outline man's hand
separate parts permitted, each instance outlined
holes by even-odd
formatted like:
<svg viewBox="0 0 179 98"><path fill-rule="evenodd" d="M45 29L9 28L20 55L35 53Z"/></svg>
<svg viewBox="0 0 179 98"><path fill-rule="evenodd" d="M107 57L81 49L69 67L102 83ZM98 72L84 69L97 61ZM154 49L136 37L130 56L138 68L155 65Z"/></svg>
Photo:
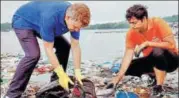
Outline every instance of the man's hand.
<svg viewBox="0 0 179 98"><path fill-rule="evenodd" d="M80 84L81 85L83 85L82 80L84 78L81 74L81 70L79 69L75 69L75 76L78 81Z"/></svg>
<svg viewBox="0 0 179 98"><path fill-rule="evenodd" d="M124 76L119 75L115 77L114 77L111 82L107 85L106 89L115 88L116 86L123 77Z"/></svg>
<svg viewBox="0 0 179 98"><path fill-rule="evenodd" d="M123 77L125 74L125 73L127 70L131 62L133 56L134 50L132 49L126 49L125 52L121 65L121 66L118 73L116 77L114 77L110 83L106 88L108 89L109 88L115 88L116 86Z"/></svg>
<svg viewBox="0 0 179 98"><path fill-rule="evenodd" d="M73 86L74 83L72 81L64 71L62 67L60 66L58 66L58 67L54 69L54 71L57 75L59 79L60 80L58 80L60 85L67 91L69 91L69 86L68 85L69 81Z"/></svg>
<svg viewBox="0 0 179 98"><path fill-rule="evenodd" d="M149 42L147 41L143 43L137 47L134 51L136 57L139 57L140 53L147 47L149 46Z"/></svg>

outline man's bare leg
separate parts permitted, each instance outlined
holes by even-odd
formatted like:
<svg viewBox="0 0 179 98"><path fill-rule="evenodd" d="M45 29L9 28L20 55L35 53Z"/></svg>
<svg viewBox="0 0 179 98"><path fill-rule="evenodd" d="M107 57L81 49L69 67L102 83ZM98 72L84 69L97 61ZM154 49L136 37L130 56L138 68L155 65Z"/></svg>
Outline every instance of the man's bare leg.
<svg viewBox="0 0 179 98"><path fill-rule="evenodd" d="M166 71L164 71L160 70L155 67L154 66L154 70L157 82L157 85L163 85L164 83L164 82L166 75Z"/></svg>

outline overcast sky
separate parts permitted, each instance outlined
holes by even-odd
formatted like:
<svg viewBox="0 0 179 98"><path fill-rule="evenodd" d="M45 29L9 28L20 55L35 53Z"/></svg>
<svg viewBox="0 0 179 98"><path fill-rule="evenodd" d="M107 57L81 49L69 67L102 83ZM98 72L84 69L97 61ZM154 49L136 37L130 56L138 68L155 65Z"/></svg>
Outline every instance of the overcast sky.
<svg viewBox="0 0 179 98"><path fill-rule="evenodd" d="M72 3L78 2L82 2L88 5L91 11L92 16L91 20L91 24L100 23L112 22L116 22L125 20L125 13L127 8L134 4L142 4L147 6L148 8L149 17L156 16L162 17L167 16L174 15L178 14L178 1L72 1ZM1 23L7 22L11 22L11 19L13 14L16 10L20 6L30 1L1 1Z"/></svg>

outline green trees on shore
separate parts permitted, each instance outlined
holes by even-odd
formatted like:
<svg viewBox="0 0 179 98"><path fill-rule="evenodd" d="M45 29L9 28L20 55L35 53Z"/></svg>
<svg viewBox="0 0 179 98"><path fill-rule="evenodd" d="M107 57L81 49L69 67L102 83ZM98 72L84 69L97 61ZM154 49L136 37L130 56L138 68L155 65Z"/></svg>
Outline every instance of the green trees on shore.
<svg viewBox="0 0 179 98"><path fill-rule="evenodd" d="M122 21L124 22L113 23L109 23L99 24L91 25L85 28L88 29L124 29L129 27L129 23L128 25L127 21ZM171 15L173 16L168 16L163 18L164 20L171 23L172 22L178 22L178 15Z"/></svg>
<svg viewBox="0 0 179 98"><path fill-rule="evenodd" d="M90 25L87 27L83 29L124 29L129 27L129 23L128 25L127 21L122 21L122 22L108 23L98 24ZM11 30L12 30L11 23L1 23L1 32L7 32ZM173 15L171 16L163 17L164 20L168 22L178 22L178 15Z"/></svg>

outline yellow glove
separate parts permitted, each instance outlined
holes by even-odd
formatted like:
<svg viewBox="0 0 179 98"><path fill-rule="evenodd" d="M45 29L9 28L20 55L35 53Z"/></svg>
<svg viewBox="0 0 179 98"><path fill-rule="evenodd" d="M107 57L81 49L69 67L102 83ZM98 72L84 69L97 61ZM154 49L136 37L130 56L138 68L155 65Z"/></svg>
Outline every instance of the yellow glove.
<svg viewBox="0 0 179 98"><path fill-rule="evenodd" d="M81 69L75 69L75 76L78 81L81 85L83 85L82 80L84 78L81 74Z"/></svg>
<svg viewBox="0 0 179 98"><path fill-rule="evenodd" d="M68 85L69 81L73 86L74 83L72 81L64 71L62 67L60 66L56 68L55 67L54 71L57 75L59 79L60 80L58 80L60 85L66 90L69 91L69 86Z"/></svg>

